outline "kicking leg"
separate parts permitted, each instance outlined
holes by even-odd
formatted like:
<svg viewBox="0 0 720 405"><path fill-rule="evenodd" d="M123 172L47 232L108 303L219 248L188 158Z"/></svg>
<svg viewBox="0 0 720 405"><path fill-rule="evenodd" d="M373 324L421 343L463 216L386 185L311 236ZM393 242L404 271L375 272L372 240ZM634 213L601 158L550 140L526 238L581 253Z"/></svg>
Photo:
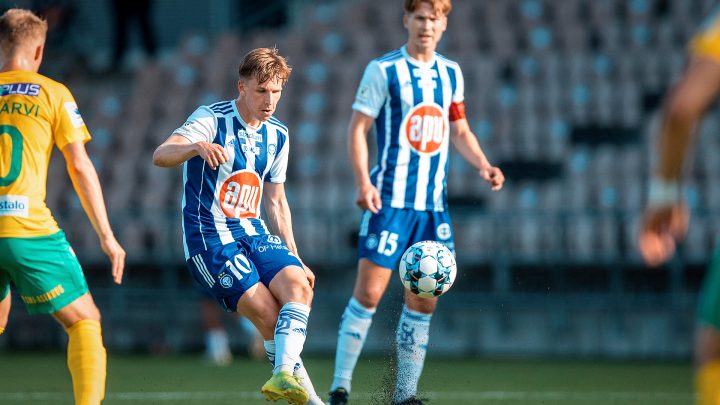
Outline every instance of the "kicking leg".
<svg viewBox="0 0 720 405"><path fill-rule="evenodd" d="M424 364L429 338L429 328L432 315L437 305L437 298L421 298L406 290L405 295L406 304L403 308L398 325L396 337L397 351L397 379L392 403L401 403L405 401L413 401L417 392L417 388Z"/></svg>

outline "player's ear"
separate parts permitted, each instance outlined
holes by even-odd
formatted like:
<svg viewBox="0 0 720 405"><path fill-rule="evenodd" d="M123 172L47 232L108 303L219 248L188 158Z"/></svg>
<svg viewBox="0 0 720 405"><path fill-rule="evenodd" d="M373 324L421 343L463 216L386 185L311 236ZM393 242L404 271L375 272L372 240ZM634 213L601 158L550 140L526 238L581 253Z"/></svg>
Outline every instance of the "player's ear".
<svg viewBox="0 0 720 405"><path fill-rule="evenodd" d="M447 16L443 16L440 20L439 27L442 32L443 32L446 30L447 26L448 18Z"/></svg>
<svg viewBox="0 0 720 405"><path fill-rule="evenodd" d="M243 79L241 79L243 78L239 79L237 84L238 88L238 93L243 93L244 91L245 83Z"/></svg>
<svg viewBox="0 0 720 405"><path fill-rule="evenodd" d="M44 45L41 43L36 46L33 60L39 64L41 62L43 55Z"/></svg>
<svg viewBox="0 0 720 405"><path fill-rule="evenodd" d="M409 14L405 13L403 15L403 25L405 29L408 29L408 15Z"/></svg>

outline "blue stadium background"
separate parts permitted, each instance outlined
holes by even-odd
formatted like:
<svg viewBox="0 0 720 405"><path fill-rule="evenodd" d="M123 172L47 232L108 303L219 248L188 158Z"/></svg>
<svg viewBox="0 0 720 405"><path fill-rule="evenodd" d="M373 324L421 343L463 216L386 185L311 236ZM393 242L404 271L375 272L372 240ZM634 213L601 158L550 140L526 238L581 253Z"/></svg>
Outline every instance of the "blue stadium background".
<svg viewBox="0 0 720 405"><path fill-rule="evenodd" d="M697 291L713 248L713 230L720 228L720 116L712 110L698 130L698 144L685 191L694 214L688 237L671 263L658 269L645 268L634 247L662 96L684 65L685 45L715 3L708 0L456 0L440 51L461 64L465 73L468 117L488 156L505 171L508 181L501 193L491 193L473 170L456 155L451 158L449 192L457 245L460 279L442 302L432 325L433 354L557 355L678 359L690 358ZM88 148L99 171L114 229L129 254L124 286L112 286L105 257L72 189L58 153L49 172L48 201L83 263L92 290L103 312L106 344L111 351L164 353L197 350L202 346L197 293L184 267L180 224L181 170L164 170L151 166L151 152L200 104L236 97L237 65L245 52L259 46L277 46L295 68L276 115L291 128L292 146L287 186L300 253L317 273L316 296L306 349L310 353L330 353L334 350L337 322L354 283L355 239L360 213L354 206L354 185L346 154L346 130L355 89L367 61L404 43L406 36L401 23L401 3L372 0L266 0L260 9L251 1L209 0L204 2L155 0L149 9L158 52L148 57L138 27L127 21L131 45L119 63L113 63L113 36L116 12L110 0L0 1L0 9L18 5L42 10L52 24L43 73L68 84L94 137ZM29 317L17 300L6 332L0 339L0 351L62 347L66 334L49 318ZM374 324L366 349L372 353L387 350L399 307L401 286L394 281ZM233 345L242 345L239 333L233 335Z"/></svg>

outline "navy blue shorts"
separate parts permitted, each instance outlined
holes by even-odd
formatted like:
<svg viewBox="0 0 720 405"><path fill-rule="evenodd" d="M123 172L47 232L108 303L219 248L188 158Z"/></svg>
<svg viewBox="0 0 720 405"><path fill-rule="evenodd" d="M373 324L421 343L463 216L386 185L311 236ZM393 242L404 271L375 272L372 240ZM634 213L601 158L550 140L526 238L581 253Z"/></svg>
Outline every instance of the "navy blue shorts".
<svg viewBox="0 0 720 405"><path fill-rule="evenodd" d="M236 312L238 299L249 289L260 281L267 287L276 274L288 266L297 266L302 268L302 262L291 252L280 238L274 235L261 235L241 238L234 242L224 245L213 247L192 256L186 262L189 272L198 284L208 293L217 300L224 309L229 312Z"/></svg>
<svg viewBox="0 0 720 405"><path fill-rule="evenodd" d="M365 258L380 266L395 270L402 255L407 248L418 241L431 240L445 244L454 254L454 242L449 212L417 211L412 209L382 208L377 214L373 214L369 211L364 212L361 220L358 244L358 258Z"/></svg>

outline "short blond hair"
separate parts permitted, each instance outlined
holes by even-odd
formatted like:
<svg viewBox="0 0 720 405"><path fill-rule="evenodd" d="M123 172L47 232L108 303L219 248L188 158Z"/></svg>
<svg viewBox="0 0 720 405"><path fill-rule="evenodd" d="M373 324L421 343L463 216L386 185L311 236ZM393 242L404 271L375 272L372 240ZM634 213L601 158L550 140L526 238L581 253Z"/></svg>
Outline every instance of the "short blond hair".
<svg viewBox="0 0 720 405"><path fill-rule="evenodd" d="M46 37L48 26L46 21L29 10L15 8L7 10L0 18L0 52L6 57L11 55L20 47L26 45L32 41L44 41Z"/></svg>
<svg viewBox="0 0 720 405"><path fill-rule="evenodd" d="M278 80L284 85L288 80L292 70L285 57L281 56L276 48L257 48L247 53L240 64L239 69L239 75L241 79L257 78L258 83L264 83L271 80Z"/></svg>
<svg viewBox="0 0 720 405"><path fill-rule="evenodd" d="M411 13L415 11L419 6L423 2L429 3L435 12L438 12L445 16L448 16L452 8L451 0L404 0L404 11L407 13Z"/></svg>

